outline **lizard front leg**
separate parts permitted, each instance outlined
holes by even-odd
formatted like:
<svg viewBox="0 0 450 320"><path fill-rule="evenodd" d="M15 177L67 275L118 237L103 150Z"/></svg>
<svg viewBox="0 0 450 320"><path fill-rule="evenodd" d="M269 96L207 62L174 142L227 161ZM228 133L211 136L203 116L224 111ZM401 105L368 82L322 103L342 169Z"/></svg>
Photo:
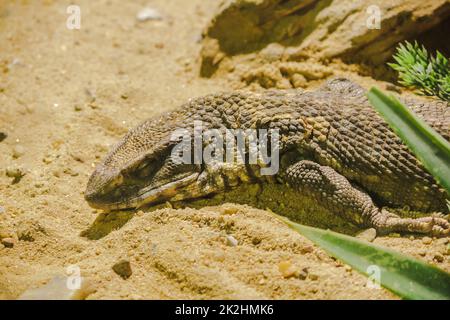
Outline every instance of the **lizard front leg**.
<svg viewBox="0 0 450 320"><path fill-rule="evenodd" d="M288 167L280 176L281 180L296 190L306 195L311 197L327 209L339 215L345 219L359 226L369 226L374 227L379 233L400 232L409 232L422 233L440 236L448 236L450 233L450 224L447 220L438 217L408 218L402 218L384 209L378 208L373 202L369 195L355 187L343 176L330 167L320 165L312 161L304 160L296 163Z"/></svg>

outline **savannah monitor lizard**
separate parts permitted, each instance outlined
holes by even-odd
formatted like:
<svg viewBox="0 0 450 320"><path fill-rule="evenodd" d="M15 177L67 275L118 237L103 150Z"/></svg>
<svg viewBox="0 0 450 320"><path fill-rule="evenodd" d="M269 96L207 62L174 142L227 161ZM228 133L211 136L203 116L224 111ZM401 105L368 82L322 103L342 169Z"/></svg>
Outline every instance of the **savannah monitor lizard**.
<svg viewBox="0 0 450 320"><path fill-rule="evenodd" d="M450 236L450 223L441 215L449 212L446 193L370 105L362 87L344 78L336 78L314 91L290 90L270 90L263 93L245 92L241 91L213 94L191 100L176 110L146 121L129 132L96 168L89 180L84 197L92 207L107 210L119 210L164 202L198 198L225 191L244 183L281 183L318 202L328 210L361 227L374 227L379 233L400 232L413 232L441 236ZM172 159L172 150L177 143L170 137L176 129L184 128L193 132L194 120L202 121L204 128L214 128L223 132L227 129L278 129L280 137L279 151L280 169L274 176L264 176L259 173L261 165L241 163L206 163L198 164L180 163ZM438 101L421 102L409 99L400 99L446 139L450 140L450 109L446 103ZM421 218L403 218L393 213L389 208L400 208L405 206L429 215Z"/></svg>

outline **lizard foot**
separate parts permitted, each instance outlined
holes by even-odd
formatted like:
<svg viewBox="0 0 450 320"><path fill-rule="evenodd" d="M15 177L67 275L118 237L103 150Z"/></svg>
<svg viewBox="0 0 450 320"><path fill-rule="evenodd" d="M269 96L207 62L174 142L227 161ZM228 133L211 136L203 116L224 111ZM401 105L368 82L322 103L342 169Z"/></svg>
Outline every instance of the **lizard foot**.
<svg viewBox="0 0 450 320"><path fill-rule="evenodd" d="M402 218L395 215L382 210L382 212L386 218L378 221L376 228L383 232L393 232L397 231L404 232L420 233L440 237L445 237L450 236L450 222L445 219L445 218L434 216L418 218Z"/></svg>

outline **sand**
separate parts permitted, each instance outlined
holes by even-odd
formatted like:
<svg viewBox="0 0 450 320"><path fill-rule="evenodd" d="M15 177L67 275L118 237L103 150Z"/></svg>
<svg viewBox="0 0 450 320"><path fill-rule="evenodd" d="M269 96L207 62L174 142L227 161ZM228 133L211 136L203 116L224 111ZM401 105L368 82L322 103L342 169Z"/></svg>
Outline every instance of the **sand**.
<svg viewBox="0 0 450 320"><path fill-rule="evenodd" d="M0 144L0 238L10 238L11 248L0 243L0 299L15 299L27 290L39 287L77 267L90 289L86 299L250 299L398 299L385 289L368 289L366 278L330 257L308 240L289 229L266 211L243 205L211 203L210 207L181 209L167 208L152 210L104 213L91 209L82 197L89 175L108 150L126 131L147 118L175 108L189 98L234 87L226 78L201 79L199 75L200 34L218 7L213 1L166 1L160 0L127 2L118 0L78 1L82 11L80 31L66 29L68 1L1 1L0 8L0 130L8 136ZM434 256L446 250L446 243L434 238L429 245L420 238L381 237L374 241L450 270L448 255L440 263ZM163 20L138 22L135 15L146 5L159 10ZM132 274L125 279L112 269L120 261L128 261ZM281 262L305 273L305 278L286 276L279 268Z"/></svg>

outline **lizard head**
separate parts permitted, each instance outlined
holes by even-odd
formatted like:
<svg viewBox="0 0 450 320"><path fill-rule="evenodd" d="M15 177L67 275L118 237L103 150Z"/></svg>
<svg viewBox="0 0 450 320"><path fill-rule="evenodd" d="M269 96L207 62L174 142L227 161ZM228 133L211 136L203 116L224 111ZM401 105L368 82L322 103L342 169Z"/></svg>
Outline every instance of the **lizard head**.
<svg viewBox="0 0 450 320"><path fill-rule="evenodd" d="M85 198L91 207L107 210L116 210L139 207L145 204L154 203L168 200L179 194L179 190L187 187L196 181L201 169L199 165L180 163L173 160L172 150L177 143L171 139L172 133L177 127L179 123L175 114L168 114L158 119L145 122L129 132L122 139L96 168L89 180L85 193Z"/></svg>
<svg viewBox="0 0 450 320"><path fill-rule="evenodd" d="M145 205L160 203L166 201L176 201L201 197L222 190L224 186L223 176L225 175L235 182L242 181L241 177L243 171L235 165L222 163L195 164L179 161L180 150L176 148L187 135L193 137L193 129L188 127L190 122L181 120L183 115L172 113L155 120L149 120L132 130L120 141L97 167L89 179L85 194L85 198L91 207L109 211L141 207ZM181 129L187 134L175 140L173 132Z"/></svg>

